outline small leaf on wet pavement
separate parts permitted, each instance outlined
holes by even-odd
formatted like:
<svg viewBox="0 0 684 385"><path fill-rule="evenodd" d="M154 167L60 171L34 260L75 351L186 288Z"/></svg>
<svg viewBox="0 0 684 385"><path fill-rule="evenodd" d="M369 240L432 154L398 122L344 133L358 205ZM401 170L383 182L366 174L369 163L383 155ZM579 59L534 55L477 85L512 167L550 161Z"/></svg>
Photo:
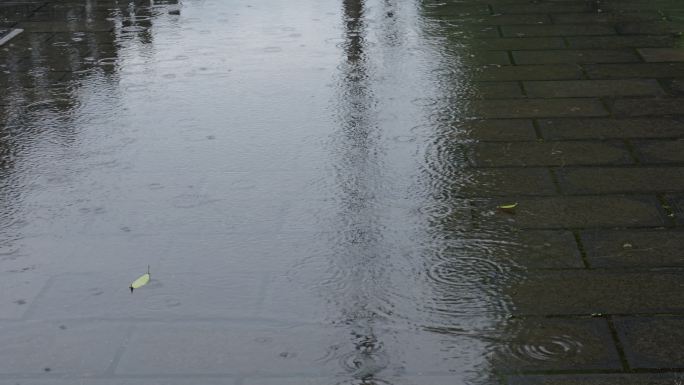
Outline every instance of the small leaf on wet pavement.
<svg viewBox="0 0 684 385"><path fill-rule="evenodd" d="M505 211L511 211L515 209L518 205L517 201L516 203L506 204L497 206L498 209Z"/></svg>
<svg viewBox="0 0 684 385"><path fill-rule="evenodd" d="M149 264L148 267L148 272L144 274L131 283L130 287L130 289L132 293L134 289L137 289L149 283L150 279Z"/></svg>

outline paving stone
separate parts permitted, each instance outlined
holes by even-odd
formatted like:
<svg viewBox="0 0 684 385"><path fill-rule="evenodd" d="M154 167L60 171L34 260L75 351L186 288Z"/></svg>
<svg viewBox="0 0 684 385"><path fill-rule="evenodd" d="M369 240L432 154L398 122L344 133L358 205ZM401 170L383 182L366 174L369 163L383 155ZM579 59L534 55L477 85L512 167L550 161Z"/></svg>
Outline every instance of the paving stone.
<svg viewBox="0 0 684 385"><path fill-rule="evenodd" d="M203 273L201 279L192 274L170 277L152 275L152 280L147 287L132 294L127 286L141 272L110 272L106 274L68 274L55 277L40 297L36 298L25 316L30 319L48 320L53 319L95 318L104 319L151 319L233 317L237 315L249 315L254 313L259 299L259 290L267 279L267 273L236 272L229 276L208 276ZM225 292L232 292L231 296L226 296Z"/></svg>
<svg viewBox="0 0 684 385"><path fill-rule="evenodd" d="M114 30L114 25L112 22L101 19L100 20L69 22L52 20L39 22L25 21L18 24L20 28L24 29L27 32L86 32L108 32Z"/></svg>
<svg viewBox="0 0 684 385"><path fill-rule="evenodd" d="M630 79L628 80L577 80L555 81L528 81L523 83L526 93L530 97L545 97L549 98L564 97L598 97L621 96L648 96L663 95L663 90L656 80L650 79Z"/></svg>
<svg viewBox="0 0 684 385"><path fill-rule="evenodd" d="M631 64L589 64L585 65L585 69L588 76L593 79L599 79L604 78L608 79L623 78L668 78L679 77L684 71L684 63L635 63Z"/></svg>
<svg viewBox="0 0 684 385"><path fill-rule="evenodd" d="M641 12L607 13L579 13L553 14L552 17L554 24L567 24L600 23L638 22L646 21L661 20L663 15L656 11L643 11Z"/></svg>
<svg viewBox="0 0 684 385"><path fill-rule="evenodd" d="M497 372L512 373L528 371L587 370L598 369L622 369L617 351L611 339L611 334L605 319L588 319L530 318L528 319L514 319L506 325L503 346L496 350L492 358L492 365Z"/></svg>
<svg viewBox="0 0 684 385"><path fill-rule="evenodd" d="M638 142L636 145L640 159L645 163L661 163L684 162L684 140L672 140L658 141L654 140L652 141L646 141Z"/></svg>
<svg viewBox="0 0 684 385"><path fill-rule="evenodd" d="M489 99L512 98L520 98L524 96L521 88L519 82L480 82L475 84L474 85L472 91L473 97L478 98Z"/></svg>
<svg viewBox="0 0 684 385"><path fill-rule="evenodd" d="M441 376L431 375L423 375L417 376L409 375L398 377L394 377L390 375L380 375L375 379L395 385L453 385L455 381L466 381L459 375L455 373L452 375L445 375ZM257 377L255 378L246 378L242 383L245 385L325 385L340 384L343 379L339 377L331 377L309 378L304 377L288 378L269 378Z"/></svg>
<svg viewBox="0 0 684 385"><path fill-rule="evenodd" d="M611 26L607 25L593 24L567 24L565 25L518 25L502 26L501 30L504 37L533 37L556 36L581 36L604 35L611 35L616 33L615 29Z"/></svg>
<svg viewBox="0 0 684 385"><path fill-rule="evenodd" d="M668 21L654 21L650 22L634 22L620 23L616 25L616 28L619 33L625 35L657 35L674 34L684 32L684 24L680 23L675 23Z"/></svg>
<svg viewBox="0 0 684 385"><path fill-rule="evenodd" d="M667 86L671 91L671 93L677 96L683 96L684 94L684 79L672 79L671 81L667 82L668 86Z"/></svg>
<svg viewBox="0 0 684 385"><path fill-rule="evenodd" d="M425 14L432 16L457 16L480 15L488 15L491 13L487 4L465 3L442 3L437 6L425 7Z"/></svg>
<svg viewBox="0 0 684 385"><path fill-rule="evenodd" d="M552 49L563 48L565 47L565 43L562 38L556 37L514 37L510 38L475 39L470 42L475 47L479 49L498 50L515 50L538 49Z"/></svg>
<svg viewBox="0 0 684 385"><path fill-rule="evenodd" d="M468 184L462 185L462 181L456 182L453 193L459 196L490 196L523 195L548 195L555 194L556 191L548 169L544 168L508 168L504 169L487 169L473 170L468 172L467 176Z"/></svg>
<svg viewBox="0 0 684 385"><path fill-rule="evenodd" d="M641 374L631 373L629 374L563 374L555 375L549 374L513 376L509 377L507 384L510 385L618 385L671 385L676 384L676 380L681 379L681 374L677 373L649 374Z"/></svg>
<svg viewBox="0 0 684 385"><path fill-rule="evenodd" d="M681 272L632 272L628 271L618 272L610 272L599 270L565 270L563 271L540 271L528 276L526 280L511 285L506 289L517 314L530 314L541 315L564 314L589 315L598 313L605 314L653 313L680 313L684 308L684 300L681 295Z"/></svg>
<svg viewBox="0 0 684 385"><path fill-rule="evenodd" d="M543 138L564 140L571 139L596 139L619 138L644 138L677 137L684 135L684 123L674 119L660 118L618 119L570 119L542 119L538 121Z"/></svg>
<svg viewBox="0 0 684 385"><path fill-rule="evenodd" d="M614 322L628 362L631 368L651 368L655 369L668 368L684 368L684 351L681 347L684 340L684 318L680 317L617 317Z"/></svg>
<svg viewBox="0 0 684 385"><path fill-rule="evenodd" d="M47 278L33 273L29 270L24 270L25 266L20 265L16 268L3 271L0 275L0 319L21 319L33 303L36 297L44 287L47 281ZM2 250L8 254L2 254L7 256L19 254L19 250L14 248L13 244L3 245ZM8 269L7 265L9 261L5 260L3 263L4 268Z"/></svg>
<svg viewBox="0 0 684 385"><path fill-rule="evenodd" d="M596 194L646 192L673 192L684 191L684 167L640 167L618 168L592 167L590 168L567 168L557 169L561 186L564 192L572 194Z"/></svg>
<svg viewBox="0 0 684 385"><path fill-rule="evenodd" d="M510 166L559 166L615 164L629 164L633 163L630 155L621 143L595 142L581 142L566 141L562 142L522 142L480 143L474 146L470 158L475 165L491 167Z"/></svg>
<svg viewBox="0 0 684 385"><path fill-rule="evenodd" d="M548 15L542 14L525 14L521 15L486 15L463 18L463 17L446 18L450 20L458 21L464 24L498 25L516 25L539 24L544 24L551 23L551 20Z"/></svg>
<svg viewBox="0 0 684 385"><path fill-rule="evenodd" d="M529 99L475 100L470 103L468 107L468 112L470 116L478 118L526 118L549 117L594 117L607 116L608 114L600 100L596 99L574 98L559 98L555 99Z"/></svg>
<svg viewBox="0 0 684 385"><path fill-rule="evenodd" d="M162 376L155 378L134 379L117 377L104 379L89 377L72 377L68 379L52 378L53 379L37 378L24 378L18 375L16 379L8 380L4 380L0 379L0 385L87 385L182 385L186 385L189 383L207 385L238 385L237 380L228 376L216 378L211 378L199 375L194 377L170 378Z"/></svg>
<svg viewBox="0 0 684 385"><path fill-rule="evenodd" d="M472 120L459 126L454 136L454 140L465 139L471 139L485 141L528 141L536 139L536 135L532 121L528 119L485 119L483 120Z"/></svg>
<svg viewBox="0 0 684 385"><path fill-rule="evenodd" d="M496 257L505 260L514 262L517 265L527 269L576 268L582 268L584 265L573 234L568 231L542 230L524 230L510 234L514 244L496 249Z"/></svg>
<svg viewBox="0 0 684 385"><path fill-rule="evenodd" d="M616 116L625 117L652 116L677 115L684 114L684 98L660 98L658 99L623 99L615 100L612 105L612 110Z"/></svg>
<svg viewBox="0 0 684 385"><path fill-rule="evenodd" d="M479 50L475 50L470 53L463 56L463 60L466 65L474 65L478 66L489 65L506 65L511 64L507 51L495 51Z"/></svg>
<svg viewBox="0 0 684 385"><path fill-rule="evenodd" d="M665 223L659 209L659 203L653 197L635 196L605 195L603 196L528 197L522 196L505 200L478 202L478 217L503 226L508 225L518 228L529 229L588 228L622 226L626 227L643 226L661 226ZM491 210L498 205L512 200L519 202L518 206L512 214L495 209L493 215Z"/></svg>
<svg viewBox="0 0 684 385"><path fill-rule="evenodd" d="M684 232L680 230L658 229L651 230L599 230L582 232L581 236L590 266L595 267L679 267L684 266L684 257L681 252L684 248Z"/></svg>
<svg viewBox="0 0 684 385"><path fill-rule="evenodd" d="M453 366L452 354L457 354L462 365L474 367L483 360L481 353L486 347L485 343L469 336L453 335L454 346L444 352L444 335L423 331L384 330L380 327L372 327L373 338L383 346L379 353L373 355L364 362L358 344L365 342L363 327L351 325L343 321L339 327L315 324L264 324L257 321L238 323L186 322L138 324L114 374L138 377L212 375L239 375L243 377L271 377L309 378L334 376L345 372L345 379L368 368L362 364L383 365L383 374L404 373L408 377L421 373L436 373L446 377ZM383 353L401 351L401 357Z"/></svg>
<svg viewBox="0 0 684 385"><path fill-rule="evenodd" d="M583 76L579 67L575 65L561 64L555 64L553 65L536 65L514 66L487 66L479 69L472 74L474 80L487 81L504 81L527 80L548 80L579 79Z"/></svg>
<svg viewBox="0 0 684 385"><path fill-rule="evenodd" d="M513 51L513 57L516 64L548 64L577 63L581 64L588 63L620 63L639 62L640 60L634 51L616 50L547 50L531 51Z"/></svg>
<svg viewBox="0 0 684 385"><path fill-rule="evenodd" d="M671 208L677 222L680 225L684 224L684 195L678 194L674 194L670 195L666 195L665 198L667 203Z"/></svg>
<svg viewBox="0 0 684 385"><path fill-rule="evenodd" d="M646 62L680 62L684 61L684 51L680 48L642 48L638 50L639 54L643 57Z"/></svg>
<svg viewBox="0 0 684 385"><path fill-rule="evenodd" d="M336 341L321 333L321 329L289 327L287 333L282 333L282 328L254 325L229 325L217 323L194 323L180 323L142 324L137 327L126 350L116 370L116 374L131 374L151 376L163 374L167 375L228 374L300 374L314 374L325 375L309 363L325 355L325 351ZM230 348L240 345L240 349Z"/></svg>
<svg viewBox="0 0 684 385"><path fill-rule="evenodd" d="M18 375L35 374L45 374L47 370L53 375L76 375L88 377L104 374L114 359L128 328L125 324L99 322L95 323L79 323L69 322L60 324L40 323L25 323L16 324L0 324L0 373Z"/></svg>
<svg viewBox="0 0 684 385"><path fill-rule="evenodd" d="M548 2L546 3L541 2L533 4L518 3L506 4L495 4L493 7L494 13L501 14L526 14L543 13L543 14L584 12L591 10L588 3L576 2Z"/></svg>
<svg viewBox="0 0 684 385"><path fill-rule="evenodd" d="M672 47L676 40L671 36L590 36L588 37L584 36L582 37L567 37L566 39L570 48L589 49L612 49L621 48L644 47Z"/></svg>

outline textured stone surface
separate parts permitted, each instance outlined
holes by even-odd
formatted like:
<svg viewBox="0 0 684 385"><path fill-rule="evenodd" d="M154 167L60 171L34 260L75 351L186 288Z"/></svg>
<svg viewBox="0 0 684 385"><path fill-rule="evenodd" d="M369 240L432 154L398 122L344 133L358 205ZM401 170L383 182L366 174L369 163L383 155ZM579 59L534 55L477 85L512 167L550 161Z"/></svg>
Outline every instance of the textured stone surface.
<svg viewBox="0 0 684 385"><path fill-rule="evenodd" d="M523 143L519 142L483 143L473 146L472 161L476 166L557 166L616 164L629 164L633 162L629 154L622 144L617 142L591 142L567 141L565 142L537 142Z"/></svg>
<svg viewBox="0 0 684 385"><path fill-rule="evenodd" d="M617 352L611 341L607 323L604 319L574 319L570 320L558 319L531 318L509 321L506 340L496 352L492 360L499 371L506 372L549 370L588 370L602 368L620 369L621 365Z"/></svg>
<svg viewBox="0 0 684 385"><path fill-rule="evenodd" d="M516 64L554 64L577 63L581 64L590 63L628 63L639 62L639 58L636 53L630 50L576 50L567 49L563 50L541 50L519 51L513 51L513 57Z"/></svg>
<svg viewBox="0 0 684 385"><path fill-rule="evenodd" d="M507 385L618 385L670 385L675 384L683 378L680 373L672 372L674 373L652 374L571 374L549 375L534 375L512 376L508 379Z"/></svg>
<svg viewBox="0 0 684 385"><path fill-rule="evenodd" d="M652 138L669 137L673 138L684 136L684 123L676 119L671 119L657 117L653 118L625 119L542 119L538 121L543 138L556 140L579 139L639 138Z"/></svg>
<svg viewBox="0 0 684 385"><path fill-rule="evenodd" d="M659 204L655 199L647 196L616 196L602 195L600 196L575 196L553 197L520 197L516 199L518 206L512 213L497 211L491 219L492 214L490 210L503 203L491 202L488 207L482 209L481 216L505 224L522 228L583 228L625 226L662 226L664 221L658 208Z"/></svg>
<svg viewBox="0 0 684 385"><path fill-rule="evenodd" d="M540 99L504 100L495 100L473 101L469 106L469 112L471 116L479 118L527 118L550 117L595 117L607 116L608 113L599 99L574 98Z"/></svg>
<svg viewBox="0 0 684 385"><path fill-rule="evenodd" d="M684 338L684 318L680 317L618 317L614 321L628 361L631 368L671 369L684 368L684 352L681 348L681 342Z"/></svg>
<svg viewBox="0 0 684 385"><path fill-rule="evenodd" d="M620 167L611 168L603 167L575 168L562 168L557 170L562 191L572 194L595 194L665 192L677 192L684 191L684 167L649 167L641 166L628 168Z"/></svg>
<svg viewBox="0 0 684 385"><path fill-rule="evenodd" d="M680 62L684 61L684 52L679 48L642 48L638 50L639 54L643 57L645 61L650 62Z"/></svg>
<svg viewBox="0 0 684 385"><path fill-rule="evenodd" d="M616 272L575 270L567 271L540 272L520 283L510 286L507 291L516 307L515 312L522 314L574 314L579 315L641 313L681 313L684 309L684 300L680 294L681 289L681 275L677 272ZM675 341L682 341L678 337Z"/></svg>
<svg viewBox="0 0 684 385"><path fill-rule="evenodd" d="M475 80L492 81L538 80L575 79L582 78L581 70L578 66L566 64L556 64L552 65L537 65L515 66L488 66L478 69L472 73Z"/></svg>
<svg viewBox="0 0 684 385"><path fill-rule="evenodd" d="M616 33L614 28L608 25L586 24L567 24L565 25L520 25L502 26L501 29L504 37L512 37L559 36L600 35L611 35Z"/></svg>
<svg viewBox="0 0 684 385"><path fill-rule="evenodd" d="M560 81L528 81L523 83L526 92L529 97L596 97L625 96L638 96L659 95L664 94L661 86L654 80L629 79L631 80L582 80Z"/></svg>
<svg viewBox="0 0 684 385"><path fill-rule="evenodd" d="M581 236L589 263L593 267L679 267L684 266L684 257L681 252L684 248L684 233L680 230L658 229L650 230L602 230L582 232Z"/></svg>

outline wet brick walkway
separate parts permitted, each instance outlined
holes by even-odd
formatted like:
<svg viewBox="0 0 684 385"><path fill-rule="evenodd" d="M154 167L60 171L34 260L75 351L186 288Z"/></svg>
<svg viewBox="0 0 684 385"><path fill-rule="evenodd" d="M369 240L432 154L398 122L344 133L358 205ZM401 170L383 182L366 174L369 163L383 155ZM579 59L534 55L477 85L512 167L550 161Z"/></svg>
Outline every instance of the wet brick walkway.
<svg viewBox="0 0 684 385"><path fill-rule="evenodd" d="M561 335L579 344L578 354L564 360L523 364L503 359L500 364L501 380L511 385L551 385L676 384L684 365L684 229L684 53L681 35L684 30L684 5L674 1L654 0L594 1L464 0L433 5L432 16L466 31L462 41L469 56L470 75L474 91L463 112L468 116L466 136L453 138L467 151L470 174L490 182L463 191L464 199L471 199L476 209L514 201L520 203L514 215L498 216L496 220L519 229L521 236L541 245L538 255L521 255L530 277L507 290L516 306L512 321L536 326L534 334L517 336L526 341ZM51 84L79 76L75 61L51 60L49 73L34 73L29 43L61 38L66 33L81 32L105 34L113 30L102 9L87 14L78 2L15 2L0 4L1 28L22 28L26 31L0 50L3 70L26 77L41 77ZM46 354L65 357L63 363L103 373L98 379L79 383L115 384L156 383L151 373L193 364L170 358L151 368L144 366L145 344L156 343L145 332L156 327L152 322L133 334L125 321L116 328L124 345L98 345L99 326L84 321L60 339L66 346L87 336L93 345L76 351L50 351ZM36 354L36 362L11 362L7 356L0 365L0 384L28 383L16 379L33 375L41 354ZM291 381L235 377L240 384L314 384L318 380L299 380L294 373ZM42 351L44 341L55 337L36 326L36 338L27 348ZM212 338L227 342L240 340L240 330L218 330ZM51 378L48 367L35 384L72 384L71 380ZM419 380L425 385L452 384L447 374ZM106 44L79 48L78 56L112 48ZM231 383L232 379L204 377L203 383ZM24 323L43 310L33 308L22 318ZM209 373L214 370L211 362L195 362ZM556 349L576 349L559 341ZM48 304L47 313L60 312ZM69 358L86 353L79 361Z"/></svg>

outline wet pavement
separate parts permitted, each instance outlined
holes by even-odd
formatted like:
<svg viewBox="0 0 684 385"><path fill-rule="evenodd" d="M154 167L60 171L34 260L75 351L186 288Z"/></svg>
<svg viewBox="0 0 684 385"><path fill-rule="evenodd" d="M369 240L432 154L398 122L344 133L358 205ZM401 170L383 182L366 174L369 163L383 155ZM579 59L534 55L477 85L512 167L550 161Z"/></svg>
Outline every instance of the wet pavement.
<svg viewBox="0 0 684 385"><path fill-rule="evenodd" d="M0 2L0 37L15 34L0 51L0 384L175 384L296 385L361 384L657 385L684 383L684 255L684 98L684 5L675 0L469 0L453 1L339 0L37 1ZM128 287L150 265L152 281L132 294ZM516 203L511 211L496 207Z"/></svg>

